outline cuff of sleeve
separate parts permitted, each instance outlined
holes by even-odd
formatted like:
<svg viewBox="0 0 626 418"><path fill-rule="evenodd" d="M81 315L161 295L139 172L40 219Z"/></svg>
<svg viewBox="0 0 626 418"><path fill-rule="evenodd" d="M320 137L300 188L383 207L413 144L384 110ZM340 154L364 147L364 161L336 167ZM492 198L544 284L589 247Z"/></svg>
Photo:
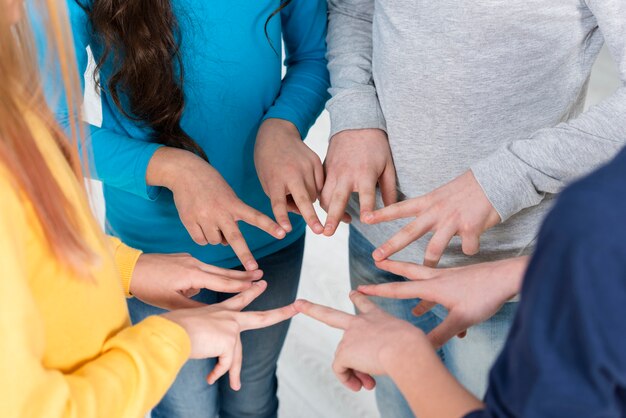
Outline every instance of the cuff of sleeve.
<svg viewBox="0 0 626 418"><path fill-rule="evenodd" d="M142 251L134 249L123 244L122 244L115 250L115 261L121 277L121 280L126 297L132 297L130 290L130 284L135 267L138 259L142 253Z"/></svg>
<svg viewBox="0 0 626 418"><path fill-rule="evenodd" d="M331 99L327 105L327 109L330 115L331 127L330 137L344 130L361 129L380 129L386 132L387 131L385 119L379 102L375 93L369 92L350 92L348 93L341 93Z"/></svg>
<svg viewBox="0 0 626 418"><path fill-rule="evenodd" d="M485 411L483 410L477 410L465 415L465 417L463 418L481 418L485 417Z"/></svg>
<svg viewBox="0 0 626 418"><path fill-rule="evenodd" d="M148 165L154 154L159 148L163 147L163 144L151 143L146 143L146 149L140 155L135 164L134 172L135 186L138 194L149 200L156 200L162 189L162 187L156 186L151 186L146 183L146 176Z"/></svg>
<svg viewBox="0 0 626 418"><path fill-rule="evenodd" d="M515 156L507 148L503 148L473 165L471 170L489 200L500 216L503 223L512 216L525 208L537 205L542 201L543 195L536 190L532 181L528 176L529 167Z"/></svg>
<svg viewBox="0 0 626 418"><path fill-rule="evenodd" d="M291 109L285 106L276 105L270 108L262 120L264 121L268 119L280 119L285 120L294 124L298 130L302 139L305 139L307 135L310 128L310 125L306 123Z"/></svg>
<svg viewBox="0 0 626 418"><path fill-rule="evenodd" d="M189 358L191 351L191 341L186 331L179 325L172 321L161 316L153 315L143 320L141 324L154 334L158 335L171 347L179 354L179 363L181 367Z"/></svg>

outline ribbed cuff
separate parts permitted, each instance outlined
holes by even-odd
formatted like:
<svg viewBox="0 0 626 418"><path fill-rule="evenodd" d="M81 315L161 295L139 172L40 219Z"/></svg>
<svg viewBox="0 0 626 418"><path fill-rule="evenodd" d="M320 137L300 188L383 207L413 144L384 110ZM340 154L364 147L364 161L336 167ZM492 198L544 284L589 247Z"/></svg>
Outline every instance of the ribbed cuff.
<svg viewBox="0 0 626 418"><path fill-rule="evenodd" d="M126 297L130 297L134 296L130 292L130 284L135 267L138 259L142 253L142 251L134 249L123 244L120 244L115 251L115 260L121 279L122 284Z"/></svg>
<svg viewBox="0 0 626 418"><path fill-rule="evenodd" d="M344 130L363 129L380 129L386 132L387 129L385 119L377 96L374 92L357 91L353 92L341 93L331 99L327 105L327 109L330 115L331 127L330 137Z"/></svg>
<svg viewBox="0 0 626 418"><path fill-rule="evenodd" d="M542 201L544 196L536 190L533 183L528 174L531 168L513 154L507 148L503 148L473 165L471 169L476 179L485 193L488 199L500 216L502 223L523 209L537 205Z"/></svg>
<svg viewBox="0 0 626 418"><path fill-rule="evenodd" d="M160 148L164 146L160 144L147 142L144 150L136 161L134 169L135 189L135 193L144 198L152 201L156 200L163 188L159 186L151 186L147 184L146 179L147 169L150 161L154 155L154 153Z"/></svg>
<svg viewBox="0 0 626 418"><path fill-rule="evenodd" d="M154 315L143 320L141 324L148 329L151 329L153 334L157 334L162 338L173 348L179 353L179 363L181 367L189 358L191 351L191 341L186 331L178 324L162 316Z"/></svg>

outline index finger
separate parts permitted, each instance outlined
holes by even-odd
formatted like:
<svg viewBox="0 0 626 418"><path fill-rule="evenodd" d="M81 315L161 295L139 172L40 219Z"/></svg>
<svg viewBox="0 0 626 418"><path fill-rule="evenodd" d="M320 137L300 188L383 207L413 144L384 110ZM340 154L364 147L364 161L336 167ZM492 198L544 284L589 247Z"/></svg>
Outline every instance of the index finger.
<svg viewBox="0 0 626 418"><path fill-rule="evenodd" d="M279 225L266 215L251 207L244 204L243 208L238 213L239 219L264 231L277 239L283 239L286 235L286 231Z"/></svg>
<svg viewBox="0 0 626 418"><path fill-rule="evenodd" d="M350 314L328 307L320 305L304 300L297 300L294 304L296 310L331 327L344 330L348 327L354 316Z"/></svg>
<svg viewBox="0 0 626 418"><path fill-rule="evenodd" d="M243 310L247 306L259 296L264 292L267 287L267 282L262 280L254 283L250 288L216 305L227 310L239 311Z"/></svg>
<svg viewBox="0 0 626 418"><path fill-rule="evenodd" d="M246 270L251 271L258 269L258 264L254 258L242 234L241 233L237 224L234 220L228 220L220 225L220 230L238 258Z"/></svg>
<svg viewBox="0 0 626 418"><path fill-rule="evenodd" d="M257 329L268 327L289 319L296 315L298 312L292 304L281 308L260 312L242 312L236 315L236 319L239 324L242 331Z"/></svg>
<svg viewBox="0 0 626 418"><path fill-rule="evenodd" d="M345 182L336 184L336 186L333 192L332 197L329 203L328 214L325 222L324 231L324 235L328 236L332 236L335 232L340 222L344 217L348 201L352 192L352 188Z"/></svg>
<svg viewBox="0 0 626 418"><path fill-rule="evenodd" d="M401 281L399 282L393 282L374 285L363 285L358 287L359 292L361 292L367 295L395 299L413 299L417 298L424 299L433 299L433 293L430 286L431 282L407 282Z"/></svg>
<svg viewBox="0 0 626 418"><path fill-rule="evenodd" d="M437 270L429 267L409 262L396 261L387 259L375 263L378 268L411 280L426 280L431 279L437 274Z"/></svg>
<svg viewBox="0 0 626 418"><path fill-rule="evenodd" d="M375 250L372 255L375 261L381 261L402 250L429 232L432 228L432 224L430 219L418 218L415 220L408 224Z"/></svg>
<svg viewBox="0 0 626 418"><path fill-rule="evenodd" d="M324 229L315 211L311 197L309 195L305 185L301 181L289 186L289 191L300 213L303 217L308 225L315 234L319 234L323 232Z"/></svg>
<svg viewBox="0 0 626 418"><path fill-rule="evenodd" d="M364 222L368 224L375 224L410 217L416 217L419 211L419 207L420 203L419 198L415 198L396 203L367 214L364 218Z"/></svg>

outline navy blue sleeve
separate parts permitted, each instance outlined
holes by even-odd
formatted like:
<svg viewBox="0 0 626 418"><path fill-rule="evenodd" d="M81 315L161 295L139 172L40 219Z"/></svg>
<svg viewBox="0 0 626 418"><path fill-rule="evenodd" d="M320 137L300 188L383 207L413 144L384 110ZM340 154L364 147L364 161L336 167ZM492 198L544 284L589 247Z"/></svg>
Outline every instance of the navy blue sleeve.
<svg viewBox="0 0 626 418"><path fill-rule="evenodd" d="M535 418L622 417L626 412L626 241L626 158L622 152L621 159L564 193L542 228L537 249L525 278L519 310L506 346L492 370L484 410L469 414L467 418L531 417Z"/></svg>

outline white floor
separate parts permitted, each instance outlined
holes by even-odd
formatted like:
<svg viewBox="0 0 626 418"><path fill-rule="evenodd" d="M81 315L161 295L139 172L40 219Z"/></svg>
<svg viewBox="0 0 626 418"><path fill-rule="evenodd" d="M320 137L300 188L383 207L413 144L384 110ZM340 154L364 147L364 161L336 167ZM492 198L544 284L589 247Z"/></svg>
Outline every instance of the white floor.
<svg viewBox="0 0 626 418"><path fill-rule="evenodd" d="M339 332L321 325L305 317L296 317L293 322L279 365L280 385L279 394L281 401L280 418L366 418L378 416L372 393L353 393L345 389L335 380L330 367L336 345L340 337ZM347 255L347 228L344 224L333 238L318 237L313 234L308 235L300 290L299 296L348 311L352 309L347 298L349 289ZM591 87L589 99L590 104L596 103L614 91L618 84L617 73L611 60L604 50L596 68ZM325 155L329 125L328 116L324 114L312 130L307 142L321 157ZM96 210L102 215L101 197L96 201Z"/></svg>

